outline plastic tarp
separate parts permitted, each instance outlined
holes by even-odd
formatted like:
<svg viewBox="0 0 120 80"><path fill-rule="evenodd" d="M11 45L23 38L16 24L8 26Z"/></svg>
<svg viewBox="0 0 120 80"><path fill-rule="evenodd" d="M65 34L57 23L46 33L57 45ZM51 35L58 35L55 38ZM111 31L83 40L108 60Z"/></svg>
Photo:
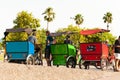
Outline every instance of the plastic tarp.
<svg viewBox="0 0 120 80"><path fill-rule="evenodd" d="M91 29L87 30L84 30L80 31L80 34L83 35L89 35L99 33L110 32L110 30L102 29Z"/></svg>

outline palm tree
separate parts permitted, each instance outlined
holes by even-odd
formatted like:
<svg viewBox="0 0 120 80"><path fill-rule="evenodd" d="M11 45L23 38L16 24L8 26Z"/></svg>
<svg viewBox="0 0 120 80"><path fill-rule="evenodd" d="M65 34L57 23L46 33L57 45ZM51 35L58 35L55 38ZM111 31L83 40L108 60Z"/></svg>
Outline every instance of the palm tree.
<svg viewBox="0 0 120 80"><path fill-rule="evenodd" d="M82 24L84 20L82 15L81 14L77 14L77 16L76 14L74 18L70 18L73 19L74 19L75 22L78 26L78 28L80 24L81 25ZM79 42L80 40L80 34L78 38L78 43L77 44L81 43Z"/></svg>
<svg viewBox="0 0 120 80"><path fill-rule="evenodd" d="M78 26L82 24L84 20L82 15L81 14L77 14L73 19L75 20L75 22Z"/></svg>
<svg viewBox="0 0 120 80"><path fill-rule="evenodd" d="M112 13L108 12L106 14L105 13L103 17L104 23L107 23L107 30L109 30L109 23L112 23Z"/></svg>
<svg viewBox="0 0 120 80"><path fill-rule="evenodd" d="M47 20L47 29L48 31L49 22L53 21L53 20L55 17L55 13L53 12L53 8L49 7L45 10L45 12L41 14L45 14L44 19L46 22Z"/></svg>

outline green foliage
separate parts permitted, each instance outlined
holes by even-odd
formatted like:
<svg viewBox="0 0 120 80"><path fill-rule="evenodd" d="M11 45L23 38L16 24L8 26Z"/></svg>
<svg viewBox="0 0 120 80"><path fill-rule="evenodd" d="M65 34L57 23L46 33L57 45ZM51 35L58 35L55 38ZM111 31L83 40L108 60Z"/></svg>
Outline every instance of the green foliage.
<svg viewBox="0 0 120 80"><path fill-rule="evenodd" d="M65 32L66 31L67 32L72 31L70 32L75 32L75 34L70 34L70 38L75 46L78 47L79 47L79 43L81 38L80 37L80 33L79 33L81 29L79 27L71 25L70 25L66 28L60 29L56 32ZM63 43L65 38L67 35L68 34L56 37L56 41L59 43Z"/></svg>
<svg viewBox="0 0 120 80"><path fill-rule="evenodd" d="M2 42L0 42L0 50L1 50L3 46L2 47Z"/></svg>
<svg viewBox="0 0 120 80"><path fill-rule="evenodd" d="M37 41L37 44L41 44L41 47L40 47L43 53L44 53L45 48L46 44L46 31L43 29L39 30L36 32Z"/></svg>
<svg viewBox="0 0 120 80"><path fill-rule="evenodd" d="M91 35L85 36L86 40L85 38L85 42L88 42L86 43L91 42L104 42L108 40L110 45L113 45L115 40L115 38L111 33L107 32L103 33L99 33Z"/></svg>
<svg viewBox="0 0 120 80"><path fill-rule="evenodd" d="M27 40L28 36L27 33L23 32L19 33L9 33L9 34L6 38L7 41L23 41Z"/></svg>
<svg viewBox="0 0 120 80"><path fill-rule="evenodd" d="M82 24L84 20L82 15L81 14L77 14L74 19L77 25L81 25Z"/></svg>
<svg viewBox="0 0 120 80"><path fill-rule="evenodd" d="M45 21L47 21L47 29L48 31L48 27L49 25L48 26L49 23L49 22L53 21L54 17L55 19L55 14L53 10L53 8L49 7L44 11L45 12L41 14L45 15L44 18Z"/></svg>
<svg viewBox="0 0 120 80"><path fill-rule="evenodd" d="M15 24L14 28L27 28L25 27L30 28L35 28L40 27L40 22L39 24L40 20L38 19L33 17L32 13L28 13L25 11L21 11L23 12L19 12L16 18L13 22Z"/></svg>
<svg viewBox="0 0 120 80"><path fill-rule="evenodd" d="M111 23L112 21L112 13L108 12L105 14L104 13L103 21L104 19L104 23Z"/></svg>
<svg viewBox="0 0 120 80"><path fill-rule="evenodd" d="M43 14L45 14L44 19L45 20L49 22L53 21L53 20L55 17L55 13L53 12L53 8L49 7L48 7Z"/></svg>
<svg viewBox="0 0 120 80"><path fill-rule="evenodd" d="M108 12L106 14L105 13L103 17L104 23L107 23L107 29L109 29L109 23L112 23L113 18L112 17L112 13Z"/></svg>
<svg viewBox="0 0 120 80"><path fill-rule="evenodd" d="M84 29L82 29L77 27L77 26L70 25L66 28L60 29L56 32L62 32L67 31L78 32L75 34L71 34L70 37L71 41L72 40L74 44L72 45L75 45L78 49L80 46L79 47L80 43L96 42L106 42L104 41L108 40L110 45L113 45L116 37L113 36L110 32L100 33L95 34L91 35L87 35L87 36L80 35L80 31ZM61 35L63 36L56 37L57 42L59 43L63 43L64 40L66 35Z"/></svg>
<svg viewBox="0 0 120 80"><path fill-rule="evenodd" d="M35 29L39 27L40 27L39 19L33 17L32 14L33 13L28 13L25 11L21 11L23 12L19 12L16 18L13 22L15 25L13 28L30 28ZM27 40L28 36L26 33L22 32L20 33L11 33L7 36L6 40L9 41L22 41Z"/></svg>
<svg viewBox="0 0 120 80"><path fill-rule="evenodd" d="M45 44L46 42L45 43L46 37L46 31L44 29L40 29L42 30L38 30L36 33L37 41L38 44Z"/></svg>

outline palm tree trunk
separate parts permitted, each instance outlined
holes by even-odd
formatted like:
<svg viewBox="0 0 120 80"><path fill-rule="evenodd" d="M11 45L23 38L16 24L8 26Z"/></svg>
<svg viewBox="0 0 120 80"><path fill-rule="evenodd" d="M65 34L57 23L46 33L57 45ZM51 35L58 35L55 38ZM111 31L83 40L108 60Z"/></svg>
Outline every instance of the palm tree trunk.
<svg viewBox="0 0 120 80"><path fill-rule="evenodd" d="M49 22L47 20L47 32L48 30Z"/></svg>
<svg viewBox="0 0 120 80"><path fill-rule="evenodd" d="M109 30L109 23L107 23L107 30Z"/></svg>

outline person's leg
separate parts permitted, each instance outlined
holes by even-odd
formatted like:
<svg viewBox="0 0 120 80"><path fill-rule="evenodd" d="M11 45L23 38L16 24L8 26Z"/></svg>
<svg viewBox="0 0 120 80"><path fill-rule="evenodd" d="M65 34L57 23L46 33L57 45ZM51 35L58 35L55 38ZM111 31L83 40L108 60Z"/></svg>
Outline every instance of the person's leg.
<svg viewBox="0 0 120 80"><path fill-rule="evenodd" d="M115 53L115 71L118 71L118 53Z"/></svg>
<svg viewBox="0 0 120 80"><path fill-rule="evenodd" d="M120 70L120 60L119 58L118 67Z"/></svg>
<svg viewBox="0 0 120 80"><path fill-rule="evenodd" d="M51 66L51 61L52 60L48 59L48 66Z"/></svg>
<svg viewBox="0 0 120 80"><path fill-rule="evenodd" d="M46 59L47 65L48 66L50 66L49 62L51 61L48 59Z"/></svg>
<svg viewBox="0 0 120 80"><path fill-rule="evenodd" d="M45 57L47 65L48 67L49 65L49 49L47 47L45 50Z"/></svg>
<svg viewBox="0 0 120 80"><path fill-rule="evenodd" d="M120 53L118 53L118 69L120 72Z"/></svg>
<svg viewBox="0 0 120 80"><path fill-rule="evenodd" d="M118 59L118 69L120 72L120 59Z"/></svg>
<svg viewBox="0 0 120 80"><path fill-rule="evenodd" d="M115 70L115 61L114 58L111 62L114 72Z"/></svg>
<svg viewBox="0 0 120 80"><path fill-rule="evenodd" d="M117 58L115 61L115 69L118 70L118 66L119 60Z"/></svg>
<svg viewBox="0 0 120 80"><path fill-rule="evenodd" d="M48 49L47 60L47 65L50 66L51 66L51 58L50 49Z"/></svg>
<svg viewBox="0 0 120 80"><path fill-rule="evenodd" d="M120 71L120 52L118 55L118 61L119 59L118 64L118 68Z"/></svg>

